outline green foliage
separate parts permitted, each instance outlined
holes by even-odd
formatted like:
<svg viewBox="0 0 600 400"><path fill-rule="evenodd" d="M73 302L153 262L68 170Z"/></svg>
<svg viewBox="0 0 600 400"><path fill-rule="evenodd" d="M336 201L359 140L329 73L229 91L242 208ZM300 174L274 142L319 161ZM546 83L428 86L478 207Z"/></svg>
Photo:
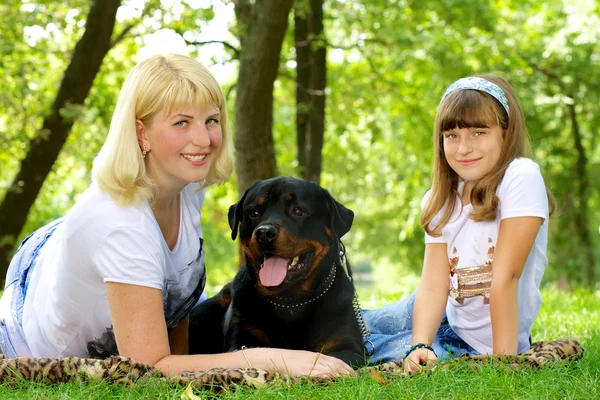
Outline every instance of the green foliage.
<svg viewBox="0 0 600 400"><path fill-rule="evenodd" d="M0 93L0 133L2 137L2 153L0 153L0 197L16 172L18 162L26 153L28 141L35 137L44 115L51 105L62 71L66 67L65 62L63 43L71 41L75 35L80 33L81 15L87 11L84 7L81 14L72 13L68 15L66 7L52 4L21 4L21 2L14 2L0 5L0 32L2 32L0 74L2 85ZM54 16L59 17L55 23Z"/></svg>
<svg viewBox="0 0 600 400"><path fill-rule="evenodd" d="M237 243L232 241L231 236L231 231L228 224L228 213L229 207L237 201L235 183L230 182L222 186L214 186L207 189L207 194L202 211L202 228L204 237L207 238L205 245L206 257L207 284L206 289L209 294L213 294L219 291L224 283L231 281L237 271L238 261L239 257Z"/></svg>
<svg viewBox="0 0 600 400"><path fill-rule="evenodd" d="M476 2L450 1L427 3L382 0L365 2L331 2L328 9L330 16L327 32L330 41L329 90L323 184L358 212L349 241L352 249L368 254L376 265L387 265L387 260L418 272L422 261L422 231L419 226L419 202L430 184L431 135L435 110L445 87L457 78L474 73L495 72L508 79L516 89L527 117L536 159L540 164L548 185L561 206L561 215L551 221L548 281L563 276L575 283L585 282L584 273L587 267L580 236L576 235L575 216L580 200L577 190L583 182L574 172L574 141L566 105L574 100L581 133L583 150L587 156L588 212L586 219L598 270L600 213L598 213L599 189L595 182L599 179L597 135L596 130L598 113L592 111L600 99L599 75L588 73L597 69L600 58L598 51L598 5L596 1L576 2ZM378 18L384 8L386 18Z"/></svg>
<svg viewBox="0 0 600 400"><path fill-rule="evenodd" d="M600 7L595 0L491 1L446 0L439 2L418 2L403 0L325 1L325 39L328 44L328 69L327 106L322 185L356 214L353 230L344 238L352 260L386 283L390 294L405 282L406 276L421 269L424 237L419 223L421 198L430 186L432 127L439 96L454 79L474 73L497 72L514 85L526 115L535 158L560 206L560 214L551 220L547 282L566 279L572 285L584 284L587 261L575 220L580 207L579 189L583 183L575 171L576 152L568 106L574 104L587 164L587 230L600 275L600 186L600 147L598 141L600 86L599 63ZM32 138L38 136L41 121L53 98L72 46L82 32L89 3L82 0L11 2L0 5L1 52L0 73L0 198L5 193ZM132 23L136 27L109 53L82 110L64 110L77 118L70 137L33 208L23 235L66 212L88 184L91 164L105 137L119 88L148 35L164 29L176 30L191 42L210 32L207 23L216 15L211 2L153 0L145 2L124 1L129 13L119 18L117 33ZM238 249L231 239L226 214L238 195L232 182L220 188L210 188L203 211L203 226L207 237L209 286L215 289L231 277L238 262ZM279 79L276 83L274 133L279 174L298 176L295 131L295 59L292 29L288 30L282 52ZM234 50L225 46L226 55L214 57L214 63L225 63L236 55ZM235 46L243 27L229 26ZM225 85L232 106L235 83ZM189 46L190 54L202 54L204 47Z"/></svg>

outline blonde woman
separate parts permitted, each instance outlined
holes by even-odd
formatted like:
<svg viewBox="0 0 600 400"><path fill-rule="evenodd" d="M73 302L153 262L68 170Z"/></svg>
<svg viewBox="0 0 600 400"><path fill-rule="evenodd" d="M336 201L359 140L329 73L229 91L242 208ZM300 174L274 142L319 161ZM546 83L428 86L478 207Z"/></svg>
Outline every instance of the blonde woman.
<svg viewBox="0 0 600 400"><path fill-rule="evenodd" d="M106 141L94 162L91 186L83 193L67 216L38 230L24 241L11 262L0 307L0 346L5 357L86 357L106 331L113 330L119 354L154 365L164 373L172 375L187 370L204 370L215 367L247 367L249 362L256 367L293 375L332 376L351 372L351 368L338 359L310 352L275 349L250 349L240 352L211 355L188 355L188 313L201 295L205 281L203 237L200 222L206 186L227 182L232 171L232 147L224 96L216 80L204 66L189 57L178 55L151 56L131 70L121 90Z"/></svg>

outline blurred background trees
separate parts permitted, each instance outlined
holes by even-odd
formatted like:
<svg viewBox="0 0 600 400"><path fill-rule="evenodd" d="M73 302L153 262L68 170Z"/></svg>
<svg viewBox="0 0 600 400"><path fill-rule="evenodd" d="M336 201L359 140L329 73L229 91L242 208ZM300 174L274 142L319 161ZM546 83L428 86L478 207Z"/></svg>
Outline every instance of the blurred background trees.
<svg viewBox="0 0 600 400"><path fill-rule="evenodd" d="M89 182L90 166L106 135L119 89L130 67L150 53L169 50L188 54L205 62L220 81L228 97L236 142L236 175L228 185L210 188L203 212L210 286L225 283L236 272L237 250L229 235L227 209L253 180L277 174L300 176L319 181L340 201L355 211L355 224L345 239L354 269L371 278L380 289L394 293L413 283L422 263L423 235L419 222L421 198L430 185L433 119L441 94L453 80L470 74L492 72L504 77L514 86L526 114L535 157L561 210L552 220L548 267L544 281L567 288L580 285L595 286L600 277L600 149L598 145L600 120L600 6L598 0L505 1L311 0L233 0L123 0L113 18L114 28L88 94L56 105L67 75L80 79L94 66L91 54L87 64L70 67L93 24L92 9L103 8L102 16L110 15L110 2L77 0L47 1L19 1L0 6L0 248L6 249L0 260L1 271L19 240L38 227L66 213ZM66 139L54 152L34 153L36 146L51 142L56 132L45 124L48 118L58 118ZM17 194L35 191L35 200L22 227L6 222L27 204ZM39 194L22 175L25 169L44 179ZM89 40L106 43L98 31ZM102 46L93 44L86 51L96 54ZM42 162L42 156L56 159L54 163ZM43 171L53 165L46 178Z"/></svg>

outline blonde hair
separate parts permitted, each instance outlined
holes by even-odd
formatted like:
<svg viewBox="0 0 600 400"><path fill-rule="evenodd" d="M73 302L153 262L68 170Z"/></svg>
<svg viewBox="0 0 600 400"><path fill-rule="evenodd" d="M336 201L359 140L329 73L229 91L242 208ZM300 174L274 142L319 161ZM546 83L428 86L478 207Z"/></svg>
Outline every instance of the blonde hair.
<svg viewBox="0 0 600 400"><path fill-rule="evenodd" d="M476 221L492 221L497 217L498 199L495 193L504 176L506 169L515 158L532 156L523 113L512 87L502 78L492 75L482 75L481 77L499 86L507 98L510 111L510 117L500 102L487 93L476 90L458 90L448 95L439 105L434 126L433 143L434 150L433 161L433 179L431 192L425 204L421 218L421 225L428 234L435 236L441 236L441 230L448 222L457 204L459 177L452 169L445 158L442 132L457 128L489 127L497 125L503 129L503 143L499 159L494 170L475 183L470 194L470 200L473 209L469 217ZM555 202L551 194L547 191L550 215L554 212ZM429 226L435 217L442 209L443 211L439 220L433 228Z"/></svg>
<svg viewBox="0 0 600 400"><path fill-rule="evenodd" d="M147 173L136 133L136 119L141 120L145 124L149 124L154 116L166 107L167 114L178 108L194 104L201 108L212 106L218 108L221 114L222 145L214 163L211 167L203 186L224 183L230 178L233 166L232 141L228 122L225 97L217 81L204 65L186 56L171 54L153 56L139 63L132 69L124 83L118 98L106 141L94 161L92 172L93 180L101 190L106 191L118 203L122 205L136 204L144 200L152 201L156 195L157 185Z"/></svg>

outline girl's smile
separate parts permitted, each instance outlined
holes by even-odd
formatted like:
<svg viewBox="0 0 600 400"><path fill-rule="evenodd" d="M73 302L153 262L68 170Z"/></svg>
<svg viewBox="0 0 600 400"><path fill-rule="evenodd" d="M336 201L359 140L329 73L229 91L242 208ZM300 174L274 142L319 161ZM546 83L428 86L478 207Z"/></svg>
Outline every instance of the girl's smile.
<svg viewBox="0 0 600 400"><path fill-rule="evenodd" d="M476 159L458 160L459 161L457 162L463 166L469 166L474 164L480 160L482 158L478 158Z"/></svg>

